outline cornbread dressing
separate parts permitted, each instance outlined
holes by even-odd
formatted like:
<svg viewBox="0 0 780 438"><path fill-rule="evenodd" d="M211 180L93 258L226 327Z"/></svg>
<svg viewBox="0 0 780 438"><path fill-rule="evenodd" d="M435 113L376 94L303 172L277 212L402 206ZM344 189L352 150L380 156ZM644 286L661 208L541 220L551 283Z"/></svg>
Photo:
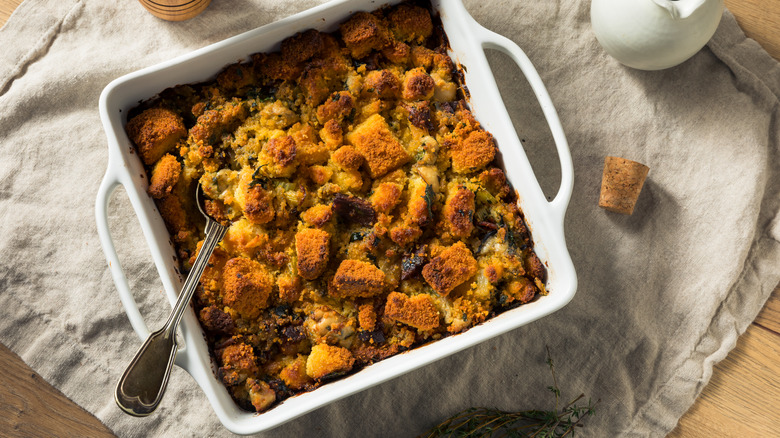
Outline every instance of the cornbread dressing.
<svg viewBox="0 0 780 438"><path fill-rule="evenodd" d="M513 190L498 162L496 143L469 111L459 71L447 54L444 31L425 3L415 2L351 16L332 34L309 30L282 41L280 52L254 54L249 60L225 67L213 81L170 88L131 111L126 129L150 175L149 188L175 244L184 272L188 270L203 240L203 222L194 203L194 188L199 182L210 199L205 205L209 215L230 227L208 263L193 301L221 379L241 407L261 413L284 399L398 353L464 330L545 293L546 269L535 253Z"/></svg>

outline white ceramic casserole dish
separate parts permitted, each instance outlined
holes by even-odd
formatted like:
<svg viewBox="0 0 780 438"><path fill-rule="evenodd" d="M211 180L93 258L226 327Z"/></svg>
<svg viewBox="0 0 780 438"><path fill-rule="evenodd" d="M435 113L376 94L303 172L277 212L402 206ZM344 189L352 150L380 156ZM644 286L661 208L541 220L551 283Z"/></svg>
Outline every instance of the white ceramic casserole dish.
<svg viewBox="0 0 780 438"><path fill-rule="evenodd" d="M537 254L548 268L547 295L491 319L456 336L451 336L375 363L354 374L327 384L313 391L290 398L263 414L246 412L237 406L215 374L204 336L194 311L185 312L180 329L186 345L177 352L176 364L190 373L203 390L224 426L234 433L249 434L269 429L336 400L385 381L555 312L571 300L576 290L576 274L565 244L563 220L573 187L573 167L566 139L554 108L539 76L521 49L508 39L487 30L474 21L459 0L432 0L433 7L439 13L451 47L450 54L456 63L464 66L465 80L471 94L470 105L475 116L496 139L511 183L518 192L519 203L532 234ZM309 28L333 32L343 20L359 10L371 10L401 1L336 0L157 65L124 76L111 82L102 92L99 108L109 145L108 169L97 194L96 213L99 236L122 302L134 329L143 341L150 333L136 305L121 267L108 229L107 212L109 196L118 185L123 185L137 215L168 298L173 305L183 281L177 270L177 261L168 233L152 199L145 193L148 183L143 166L124 130L128 110L169 87L211 79L225 66L254 53L277 50L282 39ZM561 163L561 187L552 202L546 200L515 132L484 54L486 48L500 50L516 62L530 83L550 126Z"/></svg>

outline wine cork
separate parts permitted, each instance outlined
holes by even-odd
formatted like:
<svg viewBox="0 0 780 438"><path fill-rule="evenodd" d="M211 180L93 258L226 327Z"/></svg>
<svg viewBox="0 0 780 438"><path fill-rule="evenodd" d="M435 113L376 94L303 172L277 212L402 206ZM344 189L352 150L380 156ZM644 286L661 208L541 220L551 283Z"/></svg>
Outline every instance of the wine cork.
<svg viewBox="0 0 780 438"><path fill-rule="evenodd" d="M605 159L599 205L606 210L631 216L649 170L644 164L618 157L608 156Z"/></svg>
<svg viewBox="0 0 780 438"><path fill-rule="evenodd" d="M169 21L183 21L194 17L201 13L209 4L211 0L138 0L144 7L156 17Z"/></svg>

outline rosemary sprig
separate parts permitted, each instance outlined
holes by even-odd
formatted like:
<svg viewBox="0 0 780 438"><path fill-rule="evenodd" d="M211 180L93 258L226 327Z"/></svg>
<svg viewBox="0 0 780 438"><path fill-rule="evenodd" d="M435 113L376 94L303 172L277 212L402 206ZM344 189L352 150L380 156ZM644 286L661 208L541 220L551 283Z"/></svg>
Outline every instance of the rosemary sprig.
<svg viewBox="0 0 780 438"><path fill-rule="evenodd" d="M554 385L547 387L555 395L555 409L550 411L532 410L512 412L495 409L480 407L466 409L450 417L417 438L454 437L471 438L484 437L551 438L561 438L574 435L576 428L583 427L583 420L594 413L598 400L594 403L589 399L586 407L577 405L585 396L581 394L559 409L561 394L558 384L554 365L548 347L546 364L550 367Z"/></svg>

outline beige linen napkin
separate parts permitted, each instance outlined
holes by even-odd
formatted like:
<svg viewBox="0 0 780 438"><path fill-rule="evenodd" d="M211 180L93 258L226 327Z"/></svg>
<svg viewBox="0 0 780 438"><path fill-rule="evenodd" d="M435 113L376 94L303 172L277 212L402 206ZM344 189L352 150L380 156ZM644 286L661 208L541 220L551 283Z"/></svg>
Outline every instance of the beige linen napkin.
<svg viewBox="0 0 780 438"><path fill-rule="evenodd" d="M589 1L541 2L502 0L466 0L467 8L481 24L515 41L529 54L547 85L570 142L575 165L575 188L565 224L570 251L579 275L576 298L562 311L458 354L308 414L265 435L284 436L411 436L459 410L476 404L512 410L551 407L545 345L552 351L564 397L583 393L602 402L581 436L662 436L671 430L711 377L712 365L725 357L780 280L780 189L779 124L780 66L741 32L728 12L710 45L686 63L662 72L639 72L622 66L602 52L589 27ZM140 343L123 312L96 236L93 205L107 159L106 141L97 111L99 93L112 79L313 6L317 1L280 2L269 0L215 1L201 16L182 24L157 20L133 1L26 0L0 31L0 325L0 340L55 386L122 436L227 436L194 380L177 368L159 412L145 419L128 418L115 407L111 394L116 381ZM517 68L501 55L490 56L506 103L546 193L553 195L560 179L558 162L540 111ZM158 327L169 308L130 205L120 191L111 202L112 229L132 288L150 327ZM651 173L632 217L615 215L596 207L604 156L616 155L648 164Z"/></svg>

